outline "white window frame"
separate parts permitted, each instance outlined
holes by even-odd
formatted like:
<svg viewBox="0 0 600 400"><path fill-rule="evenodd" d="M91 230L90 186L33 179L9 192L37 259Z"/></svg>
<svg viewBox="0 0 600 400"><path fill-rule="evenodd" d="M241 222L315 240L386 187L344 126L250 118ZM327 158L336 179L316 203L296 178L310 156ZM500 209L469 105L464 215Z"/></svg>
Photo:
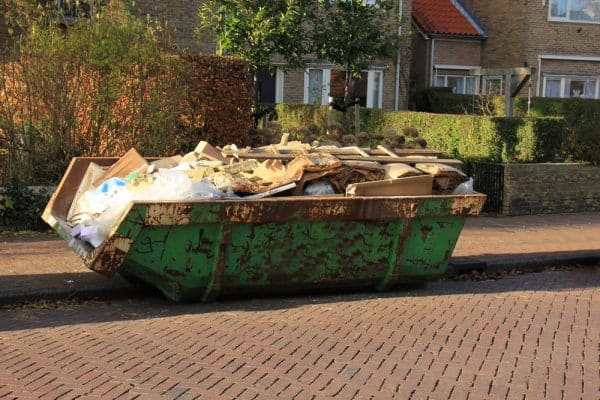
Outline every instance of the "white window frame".
<svg viewBox="0 0 600 400"><path fill-rule="evenodd" d="M381 109L383 104L383 83L384 75L382 70L374 69L367 71L367 89L366 108L377 108ZM378 84L378 98L376 99L374 98L374 94L375 76L377 73L380 76ZM375 107L375 99L377 104Z"/></svg>
<svg viewBox="0 0 600 400"><path fill-rule="evenodd" d="M276 69L275 82L275 103L283 103L284 99L284 90L285 74L281 67Z"/></svg>
<svg viewBox="0 0 600 400"><path fill-rule="evenodd" d="M482 94L487 95L488 90L487 85L488 87L488 81L493 80L500 80L500 93L495 95L502 96L504 95L504 77L501 75L492 75L488 76L483 76L482 78L481 91Z"/></svg>
<svg viewBox="0 0 600 400"><path fill-rule="evenodd" d="M321 105L328 105L330 101L329 97L331 73L331 69L324 67L309 67L304 70L304 96L303 100L304 104L312 104L308 102L309 98L309 84L310 70L323 70L322 80L323 78L322 91L322 98Z"/></svg>
<svg viewBox="0 0 600 400"><path fill-rule="evenodd" d="M592 99L600 100L600 76L585 76L567 75L545 74L543 77L543 84L542 97L546 97L546 84L547 79L555 80L560 79L561 82L560 87L560 98L573 98L565 96L565 89L567 84L567 80L596 80L595 87L594 96Z"/></svg>
<svg viewBox="0 0 600 400"><path fill-rule="evenodd" d="M444 84L447 88L448 82L448 77L464 77L465 79L463 83L463 93L467 87L467 78L473 78L473 76L467 74L463 75L445 74L441 74L437 72L441 69L446 69L460 71L469 71L473 69L482 68L475 65L466 65L444 64L435 64L433 67L434 71L433 78L433 87L436 87L437 76L444 76ZM479 79L475 79L475 85L474 94L479 93Z"/></svg>
<svg viewBox="0 0 600 400"><path fill-rule="evenodd" d="M471 95L479 93L479 79L474 79L475 83L474 93L470 94L465 93L466 91L466 84L467 78L477 78L470 75L465 75L443 74L438 74L436 70L434 78L434 87L440 87L436 85L437 77L444 77L444 87L448 87L448 78L463 78L462 91L464 93L458 93L458 89L456 94L462 94Z"/></svg>
<svg viewBox="0 0 600 400"><path fill-rule="evenodd" d="M595 21L579 20L571 19L569 18L570 14L571 6L571 0L566 0L566 17L556 17L551 15L551 0L548 0L548 21L558 22L577 23L596 24L600 24L600 21Z"/></svg>

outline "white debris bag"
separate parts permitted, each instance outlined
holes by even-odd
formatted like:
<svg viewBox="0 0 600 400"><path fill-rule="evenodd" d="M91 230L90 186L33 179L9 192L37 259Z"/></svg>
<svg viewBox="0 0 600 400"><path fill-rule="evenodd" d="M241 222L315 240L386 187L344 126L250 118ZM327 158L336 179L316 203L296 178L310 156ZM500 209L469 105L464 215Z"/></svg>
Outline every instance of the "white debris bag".
<svg viewBox="0 0 600 400"><path fill-rule="evenodd" d="M452 194L459 195L473 194L475 192L473 188L473 178L469 178L468 180L458 185L452 193Z"/></svg>
<svg viewBox="0 0 600 400"><path fill-rule="evenodd" d="M144 188L135 189L128 185L128 181L120 178L112 178L102 183L99 187L84 194L79 201L78 208L80 212L79 219L80 223L73 228L73 235L97 247L105 240L111 230L115 227L129 205L133 201L151 202L156 201L186 201L204 199L232 198L237 197L231 190L225 193L216 188L208 178L195 182L190 179L184 170L160 170L154 174L153 183Z"/></svg>

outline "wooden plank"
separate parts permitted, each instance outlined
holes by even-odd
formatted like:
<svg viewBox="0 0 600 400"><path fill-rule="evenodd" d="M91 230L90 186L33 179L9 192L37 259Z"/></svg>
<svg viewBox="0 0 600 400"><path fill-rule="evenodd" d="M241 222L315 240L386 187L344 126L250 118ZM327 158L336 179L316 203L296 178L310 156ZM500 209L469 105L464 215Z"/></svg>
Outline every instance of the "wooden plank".
<svg viewBox="0 0 600 400"><path fill-rule="evenodd" d="M383 163L404 163L408 164L423 163L429 163L434 162L454 166L462 166L462 161L454 159L442 159L426 157L401 157L379 156L373 156L365 157L357 155L337 155L335 156L341 160L362 161L371 161ZM293 154L283 154L261 153L248 152L246 153L238 153L237 156L241 159L249 159L266 160L270 159L285 160L292 160L297 156Z"/></svg>
<svg viewBox="0 0 600 400"><path fill-rule="evenodd" d="M352 146L347 148L354 151L357 154L364 157L368 157L371 155L360 148L361 147L356 146Z"/></svg>
<svg viewBox="0 0 600 400"><path fill-rule="evenodd" d="M443 154L441 151L430 149L387 149L399 156L433 156L437 157ZM336 150L331 149L318 151L311 150L307 153L324 152L334 155L356 155L357 151L346 148L340 148ZM232 156L238 154L254 154L256 153L261 154L266 153L267 148L260 149L253 149L255 150L237 152L231 151L225 151L225 155ZM391 155L380 149L371 149L363 148L360 150L371 156L382 156ZM279 149L279 153L284 154L304 154L307 152L297 149Z"/></svg>
<svg viewBox="0 0 600 400"><path fill-rule="evenodd" d="M425 163L435 162L438 163L453 166L461 166L463 165L462 161L454 159L434 159L427 157L400 157L378 156L363 157L355 156L337 156L340 160L373 161L383 163L404 163L408 164Z"/></svg>
<svg viewBox="0 0 600 400"><path fill-rule="evenodd" d="M392 157L399 158L399 156L393 151L382 145L378 145L377 148L382 151L387 155L391 156Z"/></svg>
<svg viewBox="0 0 600 400"><path fill-rule="evenodd" d="M199 159L206 159L212 161L219 161L225 163L227 162L226 158L222 155L220 151L205 141L201 141L194 150Z"/></svg>
<svg viewBox="0 0 600 400"><path fill-rule="evenodd" d="M441 151L432 149L391 149L387 148L400 156L409 156L413 155L424 156L442 156L443 154ZM372 155L386 155L387 153L380 149L372 149L368 152Z"/></svg>
<svg viewBox="0 0 600 400"><path fill-rule="evenodd" d="M147 161L133 148L126 152L124 156L123 156L106 171L106 174L96 180L91 185L95 187L99 186L104 181L114 177L124 178L131 173L136 172L145 172L149 165ZM77 188L79 184L77 181Z"/></svg>

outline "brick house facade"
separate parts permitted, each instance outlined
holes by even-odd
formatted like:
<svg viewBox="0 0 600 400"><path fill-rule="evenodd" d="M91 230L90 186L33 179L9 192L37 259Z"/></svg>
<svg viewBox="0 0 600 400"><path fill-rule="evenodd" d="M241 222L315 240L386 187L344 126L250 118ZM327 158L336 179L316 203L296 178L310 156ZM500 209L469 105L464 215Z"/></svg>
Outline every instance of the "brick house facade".
<svg viewBox="0 0 600 400"><path fill-rule="evenodd" d="M487 35L478 49L473 45L469 54L465 54L466 49L453 49L450 54L451 64L464 65L466 59L476 60L479 56L479 65L483 68L500 68L531 67L534 73L531 78L531 92L532 96L551 97L580 97L600 99L600 0L504 0L500 1L488 0L447 0L458 8L463 8L484 31ZM497 89L502 87L501 77L484 77L480 82L480 90L492 88ZM424 40L415 39L413 49L416 59L426 52ZM419 66L413 63L413 79L422 87L425 80ZM418 8L432 0L414 0L413 24L417 24ZM435 86L437 82L428 80L425 86ZM528 89L524 88L520 95L527 95ZM437 14L437 22L445 20Z"/></svg>
<svg viewBox="0 0 600 400"><path fill-rule="evenodd" d="M480 79L469 75L472 69L481 67L481 56L482 44L488 35L470 14L466 8L452 0L415 0L413 7L413 25L415 32L412 41L413 58L411 68L411 77L415 84L415 90L419 91L429 86L452 87L455 92L461 94L473 94L479 91Z"/></svg>
<svg viewBox="0 0 600 400"><path fill-rule="evenodd" d="M532 82L533 93L538 96L553 97L574 97L579 96L600 99L600 0L548 0L542 1L508 0L497 2L485 0L465 0L467 4L481 20L482 25L489 31L490 39L483 45L482 58L486 66L495 67L528 66L536 69Z"/></svg>
<svg viewBox="0 0 600 400"><path fill-rule="evenodd" d="M299 69L286 71L280 67L272 77L262 76L266 90L260 95L268 101L291 103L313 103L328 104L332 78L336 76L336 67L325 61L310 60L306 70ZM149 0L136 0L133 13L158 21L165 27L170 39L178 49L214 53L216 46L209 32L201 32L199 37L195 34L199 26L198 9L203 0L192 2L184 0L172 0L168 2L160 2ZM363 104L369 107L391 109L401 109L407 106L411 49L410 41L403 40L398 56L392 59L380 60L372 65L364 74L366 90ZM403 33L409 33L412 7L412 0L397 0L398 8L392 17L399 24Z"/></svg>
<svg viewBox="0 0 600 400"><path fill-rule="evenodd" d="M184 51L215 53L216 45L209 32L203 31L197 33L199 26L198 9L204 0L189 1L185 0L158 1L152 0L137 0L133 3L132 12L136 15L158 22L163 28L168 40L172 45L174 51ZM410 41L404 40L396 57L376 62L364 73L366 93L363 103L368 107L391 109L407 107L411 50ZM332 75L336 77L336 67L328 63L310 59L307 70L293 70L284 72L280 67L267 88L273 92L265 96L278 102L295 103L312 103L316 102L327 103ZM396 26L400 26L402 34L407 34L410 30L412 0L396 0L398 6L392 17ZM0 19L0 45L9 40L5 38L5 25ZM315 87L320 88L320 93L315 94Z"/></svg>

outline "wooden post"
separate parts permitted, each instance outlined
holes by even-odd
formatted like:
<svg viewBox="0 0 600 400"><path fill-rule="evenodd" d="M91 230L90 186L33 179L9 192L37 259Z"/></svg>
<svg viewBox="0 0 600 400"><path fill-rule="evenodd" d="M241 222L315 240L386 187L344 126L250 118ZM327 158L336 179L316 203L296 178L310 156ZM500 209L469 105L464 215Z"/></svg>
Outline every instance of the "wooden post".
<svg viewBox="0 0 600 400"><path fill-rule="evenodd" d="M505 117L513 117L514 102L514 98L512 96L512 73L507 73L504 77L505 83L504 81L505 103Z"/></svg>
<svg viewBox="0 0 600 400"><path fill-rule="evenodd" d="M331 126L333 125L333 108L331 105L328 107L327 118L327 129Z"/></svg>
<svg viewBox="0 0 600 400"><path fill-rule="evenodd" d="M354 121L355 127L355 133L357 136L359 132L360 134L360 106L359 104L355 104L355 123Z"/></svg>

